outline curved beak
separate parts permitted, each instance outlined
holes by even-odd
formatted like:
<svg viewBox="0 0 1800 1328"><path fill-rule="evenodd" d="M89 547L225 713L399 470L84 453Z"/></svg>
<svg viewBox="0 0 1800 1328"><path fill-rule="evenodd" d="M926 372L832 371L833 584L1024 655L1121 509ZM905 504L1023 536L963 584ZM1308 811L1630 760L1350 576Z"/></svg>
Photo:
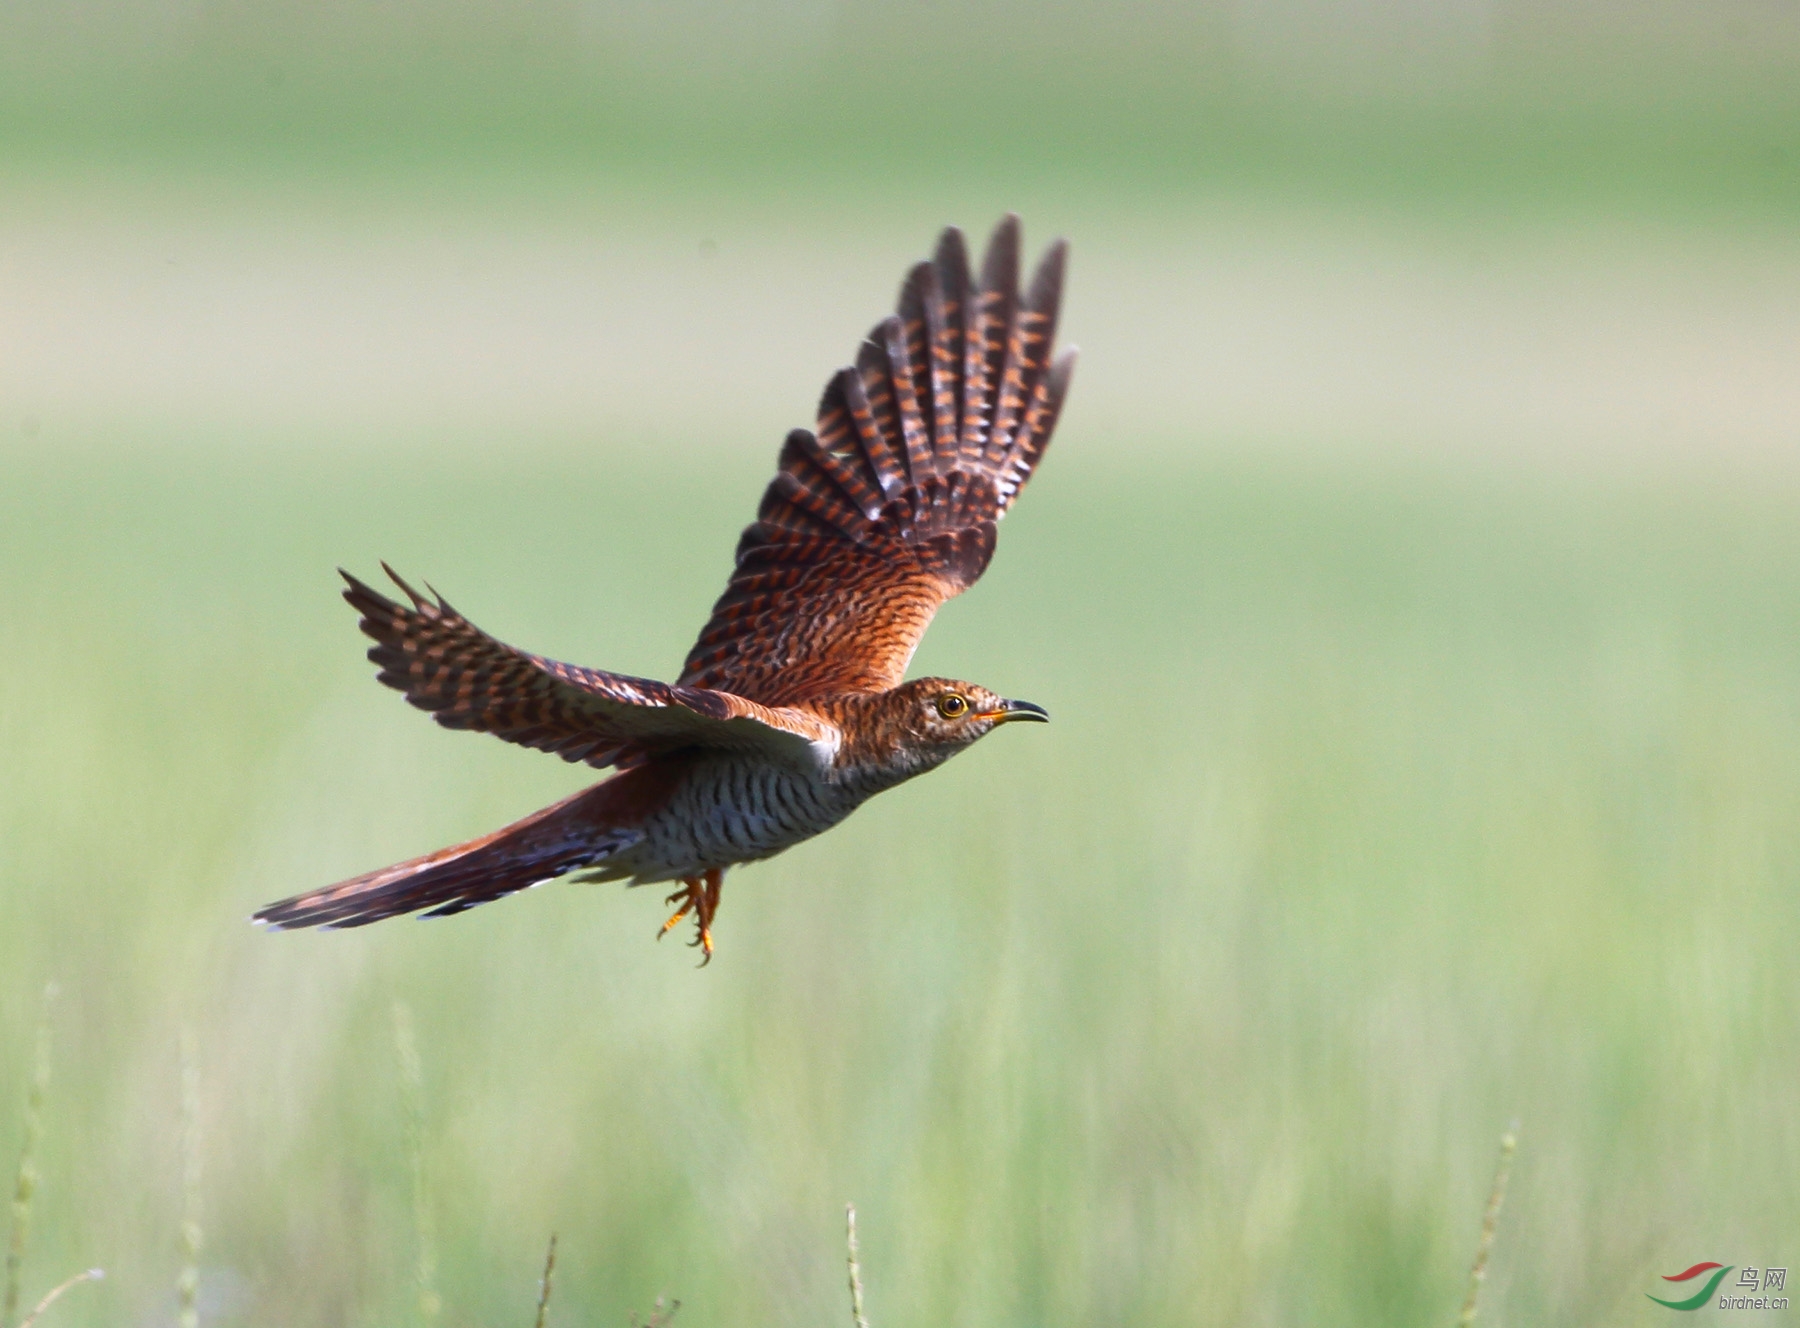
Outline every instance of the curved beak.
<svg viewBox="0 0 1800 1328"><path fill-rule="evenodd" d="M1050 717L1042 707L1026 701L1018 700L1005 700L999 709L981 714L976 717L990 720L996 725L1017 721L1048 722Z"/></svg>

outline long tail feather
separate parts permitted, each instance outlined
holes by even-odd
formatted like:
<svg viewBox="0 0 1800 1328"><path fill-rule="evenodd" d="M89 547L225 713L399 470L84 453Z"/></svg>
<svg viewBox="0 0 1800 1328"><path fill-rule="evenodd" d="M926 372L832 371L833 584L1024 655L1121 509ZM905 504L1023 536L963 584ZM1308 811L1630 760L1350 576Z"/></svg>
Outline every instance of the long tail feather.
<svg viewBox="0 0 1800 1328"><path fill-rule="evenodd" d="M265 906L252 919L276 929L356 927L398 915L425 911L427 916L447 916L583 868L596 868L632 847L644 837L639 825L646 805L666 793L669 772L653 766L624 773L480 838Z"/></svg>

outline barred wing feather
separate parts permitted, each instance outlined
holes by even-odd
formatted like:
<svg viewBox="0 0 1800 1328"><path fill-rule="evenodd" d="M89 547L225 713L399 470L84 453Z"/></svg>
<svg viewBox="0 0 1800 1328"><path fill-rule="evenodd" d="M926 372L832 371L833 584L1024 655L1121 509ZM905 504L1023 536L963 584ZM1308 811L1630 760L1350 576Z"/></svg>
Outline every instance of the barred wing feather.
<svg viewBox="0 0 1800 1328"><path fill-rule="evenodd" d="M597 767L634 764L647 755L693 748L753 751L796 763L818 759L814 743L829 742L833 734L814 716L765 706L722 691L659 682L565 664L510 647L475 627L439 596L423 596L383 565L411 602L410 607L389 599L347 572L345 599L362 614L361 629L376 642L368 657L381 668L379 678L447 728L475 730Z"/></svg>
<svg viewBox="0 0 1800 1328"><path fill-rule="evenodd" d="M836 692L876 692L896 686L939 605L975 584L992 556L997 526L1047 448L1073 370L1074 351L1051 359L1066 256L1061 240L1048 250L1022 299L1019 290L1019 222L1009 214L990 240L978 283L971 278L962 232L947 228L932 260L912 268L901 290L898 313L874 327L853 364L832 377L820 402L817 431L790 432L756 518L740 539L733 575L684 666L679 685L723 690L771 705L789 705Z"/></svg>

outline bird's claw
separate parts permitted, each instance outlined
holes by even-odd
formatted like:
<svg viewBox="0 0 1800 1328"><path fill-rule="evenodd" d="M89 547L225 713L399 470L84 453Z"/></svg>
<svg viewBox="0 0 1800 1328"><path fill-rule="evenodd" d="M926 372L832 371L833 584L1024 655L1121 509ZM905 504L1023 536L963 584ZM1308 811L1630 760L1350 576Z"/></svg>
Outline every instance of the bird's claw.
<svg viewBox="0 0 1800 1328"><path fill-rule="evenodd" d="M675 911L664 923L658 933L658 941L683 921L691 911L695 914L696 934L689 946L703 949L703 957L699 966L704 967L710 963L714 950L711 934L711 923L716 913L721 892L723 871L716 868L699 877L682 879L682 888L670 894L664 902L677 906Z"/></svg>

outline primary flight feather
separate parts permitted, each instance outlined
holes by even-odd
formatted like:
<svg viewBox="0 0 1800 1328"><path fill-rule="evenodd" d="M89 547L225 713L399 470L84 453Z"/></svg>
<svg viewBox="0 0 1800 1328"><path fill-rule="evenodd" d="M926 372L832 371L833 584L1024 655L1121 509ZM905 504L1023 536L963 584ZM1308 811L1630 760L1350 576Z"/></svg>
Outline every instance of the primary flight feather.
<svg viewBox="0 0 1800 1328"><path fill-rule="evenodd" d="M574 871L589 879L680 883L664 933L692 912L706 958L725 869L769 857L836 824L872 795L937 766L1004 722L1047 719L1042 708L948 678L903 681L907 664L938 607L976 582L993 554L997 526L1047 448L1074 368L1074 350L1052 357L1067 245L1054 243L1021 294L1018 217L1008 215L995 231L976 279L960 230L945 230L932 260L915 265L903 284L897 312L872 329L855 362L830 379L819 406L817 429L790 432L753 524L741 536L731 577L674 684L569 665L521 651L486 635L435 594L421 595L386 566L405 603L344 574L381 679L449 728L472 729L617 772L599 784L479 839L266 906L255 919L278 928L356 926L404 913L450 914Z"/></svg>

